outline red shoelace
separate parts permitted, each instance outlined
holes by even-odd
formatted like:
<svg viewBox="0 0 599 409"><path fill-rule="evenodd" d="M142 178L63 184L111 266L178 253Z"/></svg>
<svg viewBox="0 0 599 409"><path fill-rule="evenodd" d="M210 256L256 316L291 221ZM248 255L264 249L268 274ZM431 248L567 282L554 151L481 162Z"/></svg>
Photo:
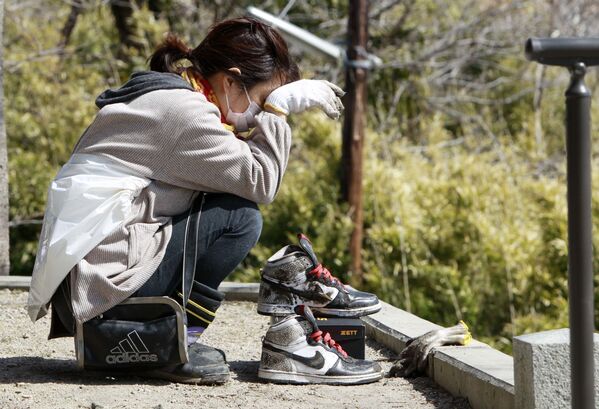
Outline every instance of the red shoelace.
<svg viewBox="0 0 599 409"><path fill-rule="evenodd" d="M320 263L315 267L315 268L308 272L313 275L318 279L322 278L326 281L331 281L334 283L338 282L343 285L343 283L337 278L331 274L329 270Z"/></svg>
<svg viewBox="0 0 599 409"><path fill-rule="evenodd" d="M328 332L324 333L324 336L322 331L319 330L314 332L310 335L310 338L317 342L323 341L322 342L332 348L334 348L338 351L347 359L347 353L343 349L340 344L339 344L332 338Z"/></svg>

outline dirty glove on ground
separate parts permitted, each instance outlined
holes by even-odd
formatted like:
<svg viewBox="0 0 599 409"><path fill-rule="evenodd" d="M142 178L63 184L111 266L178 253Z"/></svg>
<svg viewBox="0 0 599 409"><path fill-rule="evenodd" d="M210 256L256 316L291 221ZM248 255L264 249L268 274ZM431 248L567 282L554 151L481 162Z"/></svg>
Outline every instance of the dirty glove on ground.
<svg viewBox="0 0 599 409"><path fill-rule="evenodd" d="M291 113L299 113L314 107L320 108L326 115L333 119L337 119L343 110L343 106L339 97L343 96L345 92L335 84L325 80L315 80L303 79L282 86L274 90L267 98L265 102L265 108L287 115Z"/></svg>
<svg viewBox="0 0 599 409"><path fill-rule="evenodd" d="M416 338L412 339L406 344L406 348L400 354L399 359L393 366L389 372L389 376L396 376L407 377L414 375L418 372L424 373L427 365L427 360L431 350L435 347L446 345L467 345L472 339L468 326L461 320L458 324L452 327L434 330Z"/></svg>

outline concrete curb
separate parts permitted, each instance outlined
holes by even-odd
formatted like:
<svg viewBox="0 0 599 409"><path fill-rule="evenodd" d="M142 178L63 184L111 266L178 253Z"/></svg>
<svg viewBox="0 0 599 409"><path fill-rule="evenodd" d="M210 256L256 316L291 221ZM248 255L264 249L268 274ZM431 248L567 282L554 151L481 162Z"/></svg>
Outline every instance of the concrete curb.
<svg viewBox="0 0 599 409"><path fill-rule="evenodd" d="M496 350L484 343L473 343L464 347L454 346L440 347L433 351L432 368L429 374L435 382L453 395L467 398L472 408L514 409L515 405L515 396L513 362L513 358Z"/></svg>
<svg viewBox="0 0 599 409"><path fill-rule="evenodd" d="M27 276L0 276L0 289L23 289L28 290L30 286L31 277Z"/></svg>
<svg viewBox="0 0 599 409"><path fill-rule="evenodd" d="M429 361L428 374L435 382L455 396L467 398L473 409L514 409L514 381L513 358L479 341L474 340L467 346L451 346L435 348ZM381 311L361 319L365 323L367 336L373 339L399 354L409 339L422 335L429 331L441 328L440 326L383 302ZM258 300L259 283L247 283L223 282L219 287L219 291L224 292L226 300L254 301ZM30 277L8 276L0 276L0 288L21 289L29 289Z"/></svg>
<svg viewBox="0 0 599 409"><path fill-rule="evenodd" d="M226 282L222 282L219 287L218 290L225 293L225 300L236 301L252 301L256 302L258 299L259 287L259 283L248 283Z"/></svg>
<svg viewBox="0 0 599 409"><path fill-rule="evenodd" d="M218 290L224 293L226 300L237 301L258 301L259 283L248 283L228 282L224 282L219 286ZM0 276L0 289L19 289L28 290L30 286L31 280L31 276Z"/></svg>
<svg viewBox="0 0 599 409"><path fill-rule="evenodd" d="M512 357L492 348L487 344L474 340L467 346L449 346L435 348L429 361L428 374L435 382L455 396L467 398L473 409L514 409L514 374ZM442 327L384 302L383 307L378 313L362 318L366 326L367 335L399 354L409 339L414 338Z"/></svg>

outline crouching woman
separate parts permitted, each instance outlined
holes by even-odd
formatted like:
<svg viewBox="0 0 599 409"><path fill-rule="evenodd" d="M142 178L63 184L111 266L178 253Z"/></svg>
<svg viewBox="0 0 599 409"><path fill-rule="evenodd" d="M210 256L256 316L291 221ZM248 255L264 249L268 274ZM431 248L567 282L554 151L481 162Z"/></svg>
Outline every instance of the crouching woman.
<svg viewBox="0 0 599 409"><path fill-rule="evenodd" d="M135 73L120 88L107 90L96 99L99 111L74 148L71 157L51 184L28 302L29 315L34 322L44 316L52 302L52 324L49 338L73 335L76 323L83 323L106 312L131 297L170 296L181 303L190 293L194 294L194 307L187 307L188 362L157 368L147 374L185 383L223 382L230 376L223 352L196 342L199 335L214 318L224 295L216 289L245 257L261 236L262 220L258 205L272 203L280 187L288 160L292 137L285 116L317 106L332 118L338 117L342 107L338 97L343 92L326 81L300 80L297 66L290 56L285 41L270 27L250 18L238 18L217 23L197 47L189 48L172 34L150 57L150 70ZM193 286L188 293L181 287L186 237L194 227ZM197 226L188 226L194 212L202 214Z"/></svg>

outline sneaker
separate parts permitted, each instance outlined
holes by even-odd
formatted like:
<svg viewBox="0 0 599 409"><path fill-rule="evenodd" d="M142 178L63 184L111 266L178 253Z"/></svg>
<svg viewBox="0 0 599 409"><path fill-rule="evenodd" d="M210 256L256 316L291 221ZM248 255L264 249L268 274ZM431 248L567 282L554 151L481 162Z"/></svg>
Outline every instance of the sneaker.
<svg viewBox="0 0 599 409"><path fill-rule="evenodd" d="M179 383L198 384L224 384L230 377L229 367L226 361L226 357L223 351L197 342L195 342L188 347L189 362L182 364L178 364L151 370L145 371L139 375L154 378L163 379Z"/></svg>
<svg viewBox="0 0 599 409"><path fill-rule="evenodd" d="M301 305L296 308L299 315L290 315L270 326L263 340L261 360L258 373L259 378L267 381L279 383L310 384L343 384L348 385L368 383L381 379L383 374L379 363L351 358L328 334L319 330L315 319L311 312L309 307Z"/></svg>
<svg viewBox="0 0 599 409"><path fill-rule="evenodd" d="M299 245L288 245L282 248L267 260L267 264L261 271L261 277L259 297L257 309L261 315L286 315L293 314L295 306L304 304L309 306L316 315L324 317L357 317L376 313L381 309L381 305L376 295L370 293L359 291L348 285L344 285L340 280L332 275L318 260L307 237L298 233Z"/></svg>

